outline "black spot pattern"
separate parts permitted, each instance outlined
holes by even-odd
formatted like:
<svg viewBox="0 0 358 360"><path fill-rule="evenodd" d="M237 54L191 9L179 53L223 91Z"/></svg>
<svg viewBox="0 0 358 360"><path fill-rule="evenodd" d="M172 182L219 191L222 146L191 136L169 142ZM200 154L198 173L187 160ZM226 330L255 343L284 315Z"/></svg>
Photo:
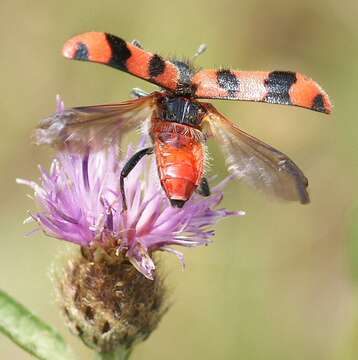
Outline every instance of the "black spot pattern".
<svg viewBox="0 0 358 360"><path fill-rule="evenodd" d="M158 55L154 54L149 63L149 76L153 78L154 77L156 77L164 73L165 69L165 63L163 59Z"/></svg>
<svg viewBox="0 0 358 360"><path fill-rule="evenodd" d="M297 80L295 72L281 71L272 71L264 82L268 92L264 100L271 103L284 104L288 105L292 104L289 94L289 91L291 87Z"/></svg>
<svg viewBox="0 0 358 360"><path fill-rule="evenodd" d="M327 111L324 104L324 100L322 94L319 94L314 98L311 109L316 111L323 112L327 112Z"/></svg>
<svg viewBox="0 0 358 360"><path fill-rule="evenodd" d="M76 51L74 55L74 59L88 61L88 54L89 56L88 47L83 43L78 43L76 47Z"/></svg>
<svg viewBox="0 0 358 360"><path fill-rule="evenodd" d="M118 69L125 71L127 71L127 67L126 64L127 60L131 57L131 51L129 50L125 41L117 37L110 34L106 34L106 38L112 52L112 56L108 64L109 65Z"/></svg>
<svg viewBox="0 0 358 360"><path fill-rule="evenodd" d="M223 70L225 69L217 71L217 80L218 84L221 88L226 90L228 93L229 98L236 98L237 96L237 92L239 91L240 87L240 82L236 75L229 70Z"/></svg>
<svg viewBox="0 0 358 360"><path fill-rule="evenodd" d="M176 91L177 95L193 96L195 92L195 87L192 83L192 78L195 72L195 71L194 67L189 64L189 63L177 60L173 60L172 62L176 65L179 71L180 75L180 77Z"/></svg>

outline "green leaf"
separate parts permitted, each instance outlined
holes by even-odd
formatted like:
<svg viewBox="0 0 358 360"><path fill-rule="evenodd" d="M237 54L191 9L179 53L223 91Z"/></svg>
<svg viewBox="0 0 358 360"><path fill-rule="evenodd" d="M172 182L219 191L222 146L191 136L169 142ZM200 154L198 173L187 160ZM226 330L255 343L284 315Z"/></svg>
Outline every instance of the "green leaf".
<svg viewBox="0 0 358 360"><path fill-rule="evenodd" d="M19 346L39 359L46 360L71 360L75 358L59 333L34 315L22 305L18 303L7 294L0 290L0 331L7 336Z"/></svg>

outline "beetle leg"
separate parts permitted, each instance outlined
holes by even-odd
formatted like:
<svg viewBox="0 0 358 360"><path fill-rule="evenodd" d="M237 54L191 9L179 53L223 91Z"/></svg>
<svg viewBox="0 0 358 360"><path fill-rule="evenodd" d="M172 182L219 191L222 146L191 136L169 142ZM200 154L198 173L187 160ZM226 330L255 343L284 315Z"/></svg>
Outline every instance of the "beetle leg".
<svg viewBox="0 0 358 360"><path fill-rule="evenodd" d="M196 188L197 193L198 193L203 196L206 197L210 196L211 193L207 179L204 177L203 177L197 189Z"/></svg>
<svg viewBox="0 0 358 360"><path fill-rule="evenodd" d="M145 155L149 155L153 153L154 149L153 147L149 147L141 150L136 153L127 161L122 170L120 176L120 190L122 198L122 211L126 211L127 210L127 206L125 193L124 184L124 180L135 167L138 163Z"/></svg>

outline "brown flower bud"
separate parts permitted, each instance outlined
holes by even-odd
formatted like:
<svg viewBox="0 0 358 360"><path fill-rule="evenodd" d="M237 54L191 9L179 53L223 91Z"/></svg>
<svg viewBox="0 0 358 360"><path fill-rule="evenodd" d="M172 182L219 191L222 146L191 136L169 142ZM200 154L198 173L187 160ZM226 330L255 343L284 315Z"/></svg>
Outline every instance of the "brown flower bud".
<svg viewBox="0 0 358 360"><path fill-rule="evenodd" d="M132 264L121 255L109 254L102 249L92 250L82 249L82 253L68 259L63 270L55 275L57 283L59 302L71 331L82 339L85 344L99 352L112 352L118 347L130 349L136 343L146 339L157 326L161 318L167 309L165 302L165 291L162 280L158 275L153 281L146 278L134 268Z"/></svg>

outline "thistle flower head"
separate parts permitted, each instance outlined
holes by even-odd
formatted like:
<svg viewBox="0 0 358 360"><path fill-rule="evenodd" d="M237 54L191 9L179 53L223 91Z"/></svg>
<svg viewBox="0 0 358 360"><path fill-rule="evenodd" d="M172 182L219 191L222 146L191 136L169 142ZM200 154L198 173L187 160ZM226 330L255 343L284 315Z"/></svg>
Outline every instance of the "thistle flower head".
<svg viewBox="0 0 358 360"><path fill-rule="evenodd" d="M47 235L79 245L81 250L76 255L69 258L60 271L54 273L60 306L70 329L83 340L85 344L99 352L112 352L120 348L130 351L136 343L147 338L156 327L167 308L163 282L160 276L154 276L155 265L152 256L155 251L165 251L175 253L183 263L183 255L172 246L194 247L208 244L215 233L210 227L221 219L231 215L241 215L243 212L233 212L217 208L223 197L222 190L228 179L212 189L211 195L205 198L196 194L181 208L172 208L161 186L154 158L140 161L124 182L128 208L124 212L120 188L120 174L124 165L137 149L130 147L124 157L119 158L117 148L113 145L104 150L96 151L89 149L84 153L73 152L65 145L53 160L49 172L40 166L40 183L18 179L17 182L31 186L39 210L30 215ZM63 102L58 98L57 113L64 112ZM140 150L147 145L145 135L138 146Z"/></svg>
<svg viewBox="0 0 358 360"><path fill-rule="evenodd" d="M121 170L129 157L133 155L134 150L131 146L122 160L119 160L117 148L113 146L108 149L94 152L88 151L84 155L61 150L53 161L49 171L40 168L41 176L39 185L32 181L18 180L18 182L30 186L34 191L34 196L40 209L31 215L47 235L93 249L100 247L115 255L123 254L146 278L153 279L155 266L151 254L158 250L174 253L183 262L183 255L171 246L177 245L191 247L208 244L215 233L210 227L219 220L231 215L241 215L243 212L233 212L217 208L223 197L221 190L228 180L213 188L210 196L205 198L195 193L183 208L172 208L160 185L154 158L150 160L142 160L125 180L125 187L128 209L123 212L119 183ZM64 110L62 101L58 99L58 113ZM145 146L146 137L143 137L138 147L139 150Z"/></svg>

